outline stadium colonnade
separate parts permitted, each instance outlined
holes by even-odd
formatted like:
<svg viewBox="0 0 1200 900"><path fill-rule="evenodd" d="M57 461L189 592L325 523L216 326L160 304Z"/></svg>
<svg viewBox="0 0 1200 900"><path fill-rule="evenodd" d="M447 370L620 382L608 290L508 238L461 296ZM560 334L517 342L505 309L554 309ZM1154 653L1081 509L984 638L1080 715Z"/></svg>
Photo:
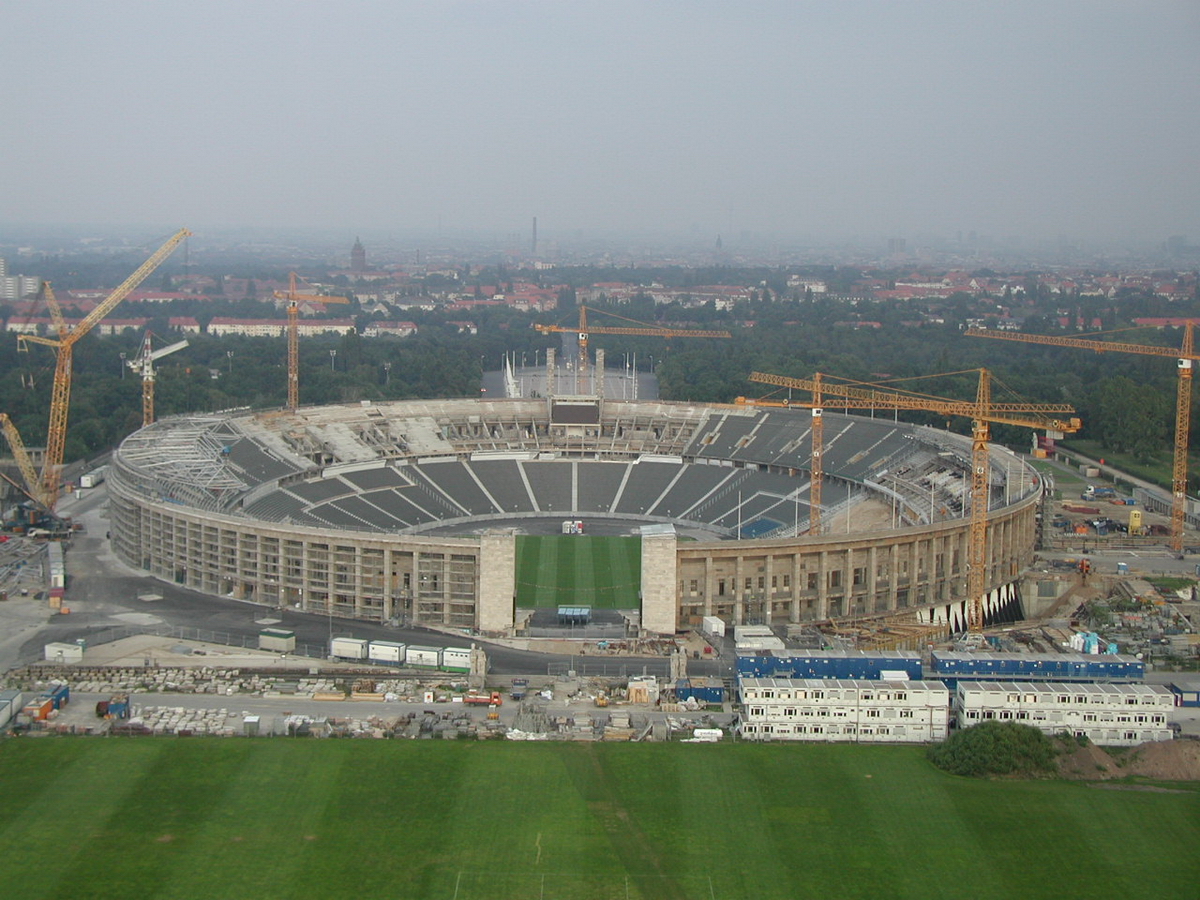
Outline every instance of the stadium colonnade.
<svg viewBox="0 0 1200 900"><path fill-rule="evenodd" d="M561 519L574 518L642 539L639 624L646 632L669 633L716 615L731 624L812 622L913 610L918 620L964 626L968 554L970 442L947 431L825 410L823 534L809 535L810 411L642 401L614 401L582 396L515 400L454 400L369 403L256 413L247 410L165 419L129 436L115 454L109 477L112 544L120 559L158 578L209 593L353 619L391 621L506 633L521 621L515 602L518 534L553 532ZM992 616L1017 604L1017 577L1032 559L1042 487L1034 470L1008 450L992 448L985 609Z"/></svg>

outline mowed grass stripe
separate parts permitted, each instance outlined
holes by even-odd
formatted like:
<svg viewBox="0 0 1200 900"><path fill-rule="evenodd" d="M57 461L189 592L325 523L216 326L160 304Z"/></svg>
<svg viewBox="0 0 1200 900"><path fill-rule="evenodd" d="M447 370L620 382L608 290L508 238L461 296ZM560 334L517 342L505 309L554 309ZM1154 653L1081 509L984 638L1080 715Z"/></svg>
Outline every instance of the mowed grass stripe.
<svg viewBox="0 0 1200 900"><path fill-rule="evenodd" d="M346 753L331 754L324 765L312 766L301 741L287 741L282 748L268 748L260 741L231 780L221 803L186 836L190 853L176 861L171 871L171 884L190 884L216 898L230 890L231 874L236 873L238 888L248 895L267 896L274 894L305 896L307 860L327 853L329 807L341 794Z"/></svg>
<svg viewBox="0 0 1200 900"><path fill-rule="evenodd" d="M453 801L460 786L477 764L450 744L423 742L410 744L411 751L396 753L396 743L377 741L363 754L354 749L361 742L339 741L345 760L312 853L305 857L300 879L304 884L324 886L325 896L450 897L453 883L447 875L476 844L457 841Z"/></svg>
<svg viewBox="0 0 1200 900"><path fill-rule="evenodd" d="M205 822L230 803L229 788L240 770L249 763L257 751L252 741L177 739L173 741L143 741L159 747L160 753L140 759L141 764L132 772L114 769L114 782L130 788L104 833L84 847L64 874L64 885L89 885L88 897L107 898L172 896L177 887L172 874L178 864L196 853L193 841ZM140 743L136 738L119 738L109 743ZM75 888L62 891L62 897L79 897ZM106 790L108 785L96 785L97 789Z"/></svg>
<svg viewBox="0 0 1200 900"><path fill-rule="evenodd" d="M11 894L4 888L3 895L47 898L93 896L90 892L80 893L79 860L92 860L96 848L124 830L119 815L135 798L140 773L170 752L166 743L154 742L120 747L117 755L98 752L97 741L82 738L74 740L32 739L0 741L0 793L3 826L0 830L0 857L5 860L2 883L20 888ZM112 764L113 756L121 761L117 767Z"/></svg>
<svg viewBox="0 0 1200 900"><path fill-rule="evenodd" d="M1059 898L1091 896L1100 883L1107 894L1170 899L1195 897L1195 847L1200 839L1200 786L1183 784L1166 793L1058 782L980 781L951 777L930 767L920 747L648 744L608 745L264 739L117 739L47 738L0 742L0 856L6 860L3 897L247 898L377 896L442 900L466 883L461 900L539 897L544 873L547 897L591 899L622 896L627 875L631 897L754 898Z"/></svg>

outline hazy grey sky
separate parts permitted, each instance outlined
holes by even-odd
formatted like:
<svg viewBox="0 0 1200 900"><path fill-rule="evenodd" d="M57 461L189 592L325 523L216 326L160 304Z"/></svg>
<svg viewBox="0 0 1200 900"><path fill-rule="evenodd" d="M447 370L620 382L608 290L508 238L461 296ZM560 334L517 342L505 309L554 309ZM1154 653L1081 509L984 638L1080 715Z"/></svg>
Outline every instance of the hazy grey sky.
<svg viewBox="0 0 1200 900"><path fill-rule="evenodd" d="M0 13L4 75L0 148L0 220L12 222L304 226L356 229L468 228L522 232L535 214L546 236L569 229L701 229L706 235L748 229L784 235L907 235L972 229L997 235L1074 236L1158 241L1178 232L1200 240L1200 5L1192 0L987 2L539 2L349 2L116 2L6 3Z"/></svg>

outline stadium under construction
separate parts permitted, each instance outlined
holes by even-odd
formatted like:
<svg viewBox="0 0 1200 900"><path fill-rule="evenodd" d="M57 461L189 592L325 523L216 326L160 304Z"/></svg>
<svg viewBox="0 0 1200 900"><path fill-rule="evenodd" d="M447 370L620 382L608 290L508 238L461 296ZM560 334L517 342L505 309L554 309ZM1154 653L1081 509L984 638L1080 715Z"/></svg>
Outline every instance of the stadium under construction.
<svg viewBox="0 0 1200 900"><path fill-rule="evenodd" d="M642 633L670 634L715 616L730 624L782 625L893 616L961 631L966 627L972 450L970 437L896 421L894 416L841 415L825 409L820 533L811 532L812 419L807 410L736 407L547 392L550 396L370 403L263 412L239 411L168 418L137 431L115 451L109 475L113 549L122 560L161 579L213 594L347 618L459 628L492 635L515 634L533 612L517 604L517 544L522 535L560 534L566 523L589 534L626 535L640 541L640 575L621 616ZM1033 557L1042 487L1036 472L1013 453L995 446L989 451L985 615L987 622L1020 617L1019 575ZM554 601L561 606L581 606L565 581Z"/></svg>

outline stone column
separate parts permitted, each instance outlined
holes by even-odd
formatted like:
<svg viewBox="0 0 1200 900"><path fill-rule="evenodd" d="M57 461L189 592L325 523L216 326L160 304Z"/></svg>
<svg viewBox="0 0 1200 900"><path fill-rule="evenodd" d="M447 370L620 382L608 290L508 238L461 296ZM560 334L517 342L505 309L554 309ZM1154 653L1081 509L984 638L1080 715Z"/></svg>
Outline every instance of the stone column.
<svg viewBox="0 0 1200 900"><path fill-rule="evenodd" d="M491 632L508 630L514 623L515 583L515 531L511 529L496 529L485 532L480 538L479 585L476 612L477 627L481 630Z"/></svg>
<svg viewBox="0 0 1200 900"><path fill-rule="evenodd" d="M791 596L789 621L794 624L799 623L802 616L800 595L805 586L802 581L803 573L801 569L801 553L797 550L793 550L791 560Z"/></svg>
<svg viewBox="0 0 1200 900"><path fill-rule="evenodd" d="M713 558L710 554L706 554L704 558L703 601L704 616L714 616L714 599L716 595L716 581Z"/></svg>
<svg viewBox="0 0 1200 900"><path fill-rule="evenodd" d="M672 634L676 631L678 606L676 594L677 574L677 540L674 526L665 524L641 527L642 550L641 563L641 591L642 597L641 620L643 629L650 632L665 634Z"/></svg>

